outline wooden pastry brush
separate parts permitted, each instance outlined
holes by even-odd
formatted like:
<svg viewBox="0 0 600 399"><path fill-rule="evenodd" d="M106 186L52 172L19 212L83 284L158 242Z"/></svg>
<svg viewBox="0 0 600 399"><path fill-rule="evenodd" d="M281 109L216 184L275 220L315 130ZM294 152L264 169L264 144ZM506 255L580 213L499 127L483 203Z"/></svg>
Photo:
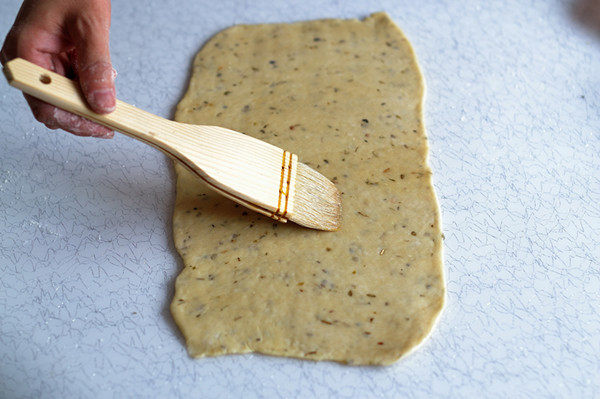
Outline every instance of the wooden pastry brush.
<svg viewBox="0 0 600 399"><path fill-rule="evenodd" d="M296 155L272 145L241 133L220 127L185 124L168 120L144 111L118 100L115 111L107 115L96 114L89 108L76 82L22 59L18 58L8 62L3 70L10 85L55 106L79 115L156 147L185 166L217 192L253 210L282 222L289 220L306 227L324 230L338 230L341 220L341 195L333 183L316 171L299 162Z"/></svg>

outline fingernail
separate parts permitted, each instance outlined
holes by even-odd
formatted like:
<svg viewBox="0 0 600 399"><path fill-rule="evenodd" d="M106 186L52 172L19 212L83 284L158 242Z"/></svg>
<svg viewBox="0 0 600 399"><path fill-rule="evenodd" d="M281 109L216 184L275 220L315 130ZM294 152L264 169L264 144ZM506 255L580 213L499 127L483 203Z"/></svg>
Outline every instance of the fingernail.
<svg viewBox="0 0 600 399"><path fill-rule="evenodd" d="M102 89L94 91L90 94L91 105L95 108L103 112L107 113L111 112L115 110L115 100L113 92L111 89Z"/></svg>

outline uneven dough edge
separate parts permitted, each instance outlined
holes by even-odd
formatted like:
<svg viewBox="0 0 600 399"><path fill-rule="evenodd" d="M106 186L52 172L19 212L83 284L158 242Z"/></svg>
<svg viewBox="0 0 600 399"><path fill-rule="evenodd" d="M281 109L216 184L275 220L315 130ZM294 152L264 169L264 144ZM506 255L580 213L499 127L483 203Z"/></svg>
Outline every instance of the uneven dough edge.
<svg viewBox="0 0 600 399"><path fill-rule="evenodd" d="M421 338L415 341L413 346L399 356L394 362L415 352L424 345L437 327L446 304L446 279L444 263L443 229L440 204L436 194L433 177L433 172L426 178L435 208L435 213L436 223L439 227L442 239L437 242L436 251L436 262L440 263L441 282L443 289L441 300L434 312L431 322ZM420 97L419 110L420 119L422 122L420 128L427 139L425 165L431 172L431 167L429 161L430 153L430 149L424 114L424 109L426 101L427 86L425 78L412 43L408 40L407 43L413 56L414 63L420 77L422 85ZM406 37L403 31L392 21L392 24L399 30L401 35ZM376 13L370 16L381 14Z"/></svg>

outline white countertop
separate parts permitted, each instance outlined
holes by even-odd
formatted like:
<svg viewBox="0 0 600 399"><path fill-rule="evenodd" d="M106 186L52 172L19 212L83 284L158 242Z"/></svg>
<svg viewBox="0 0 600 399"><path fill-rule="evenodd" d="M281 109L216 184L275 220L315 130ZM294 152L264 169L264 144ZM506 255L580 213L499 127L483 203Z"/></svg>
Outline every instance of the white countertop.
<svg viewBox="0 0 600 399"><path fill-rule="evenodd" d="M192 58L204 41L219 30L237 23L279 22L330 17L363 17L374 11L386 10L413 43L427 82L426 123L431 145L430 159L443 216L448 303L432 336L419 350L389 368L354 367L256 355L242 355L190 360L168 310L175 278L183 265L172 245L171 214L174 202L174 175L170 163L160 152L119 134L113 141L82 139L60 132L51 132L33 120L20 93L1 82L0 124L0 398L206 397L403 397L599 397L600 384L600 33L584 29L572 14L570 1L453 2L303 0L295 3L271 0L238 1L114 0L113 5L112 49L120 98L168 118L185 90ZM20 1L4 0L0 5L0 34L8 32Z"/></svg>

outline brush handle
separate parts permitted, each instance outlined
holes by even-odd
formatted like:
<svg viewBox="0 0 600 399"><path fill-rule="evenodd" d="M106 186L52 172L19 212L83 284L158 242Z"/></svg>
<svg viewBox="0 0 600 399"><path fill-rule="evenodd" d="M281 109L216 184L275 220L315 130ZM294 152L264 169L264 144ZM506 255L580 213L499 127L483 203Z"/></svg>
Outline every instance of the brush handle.
<svg viewBox="0 0 600 399"><path fill-rule="evenodd" d="M10 85L22 91L57 107L79 115L112 129L128 135L160 148L168 144L168 137L163 133L169 130L173 122L142 110L124 102L117 100L115 110L109 114L98 114L90 109L77 82L20 58L16 58L10 61L4 66L4 72Z"/></svg>
<svg viewBox="0 0 600 399"><path fill-rule="evenodd" d="M283 222L292 215L297 161L298 156L246 135L219 127L188 125L165 119L118 100L114 111L108 114L98 114L92 111L87 104L77 82L20 58L16 58L5 64L4 72L10 85L26 93L62 109L69 111L156 147L191 170L213 189L225 196L253 210ZM262 171L261 175L247 176L246 170ZM219 176L217 181L209 176Z"/></svg>

